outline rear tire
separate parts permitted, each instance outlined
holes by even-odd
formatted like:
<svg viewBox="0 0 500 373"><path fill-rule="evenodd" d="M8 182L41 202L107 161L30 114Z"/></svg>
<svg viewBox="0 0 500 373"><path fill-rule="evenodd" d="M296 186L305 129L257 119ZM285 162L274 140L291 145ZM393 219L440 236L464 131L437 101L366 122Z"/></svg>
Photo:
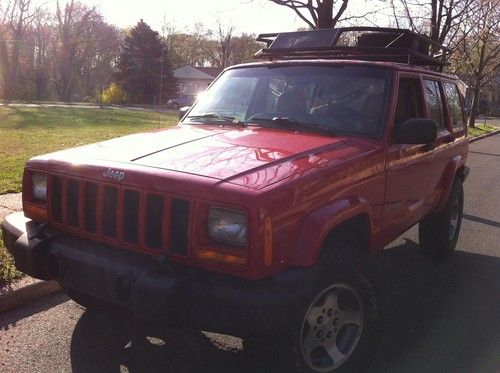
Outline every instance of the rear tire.
<svg viewBox="0 0 500 373"><path fill-rule="evenodd" d="M419 240L424 254L438 261L443 261L452 255L456 246L460 230L463 212L463 187L461 178L455 178L450 194L449 198L444 208L439 212L428 216L421 221L419 225Z"/></svg>

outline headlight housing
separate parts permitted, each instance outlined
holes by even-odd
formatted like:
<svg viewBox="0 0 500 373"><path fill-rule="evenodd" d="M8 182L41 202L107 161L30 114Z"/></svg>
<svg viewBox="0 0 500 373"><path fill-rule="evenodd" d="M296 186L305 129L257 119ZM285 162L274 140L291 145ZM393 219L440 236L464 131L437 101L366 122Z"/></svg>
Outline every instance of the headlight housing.
<svg viewBox="0 0 500 373"><path fill-rule="evenodd" d="M48 178L46 174L38 173L33 173L31 179L32 191L32 195L33 199L37 201L44 202L46 201L47 191L47 180Z"/></svg>
<svg viewBox="0 0 500 373"><path fill-rule="evenodd" d="M217 207L211 207L208 212L208 224L207 222L208 236L212 241L238 247L244 247L247 242L247 216L244 212Z"/></svg>

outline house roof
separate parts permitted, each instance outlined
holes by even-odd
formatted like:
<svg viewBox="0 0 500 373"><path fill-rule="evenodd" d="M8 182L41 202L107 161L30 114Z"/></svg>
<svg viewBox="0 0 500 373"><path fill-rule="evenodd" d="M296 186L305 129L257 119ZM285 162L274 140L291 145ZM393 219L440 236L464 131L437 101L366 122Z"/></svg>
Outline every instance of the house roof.
<svg viewBox="0 0 500 373"><path fill-rule="evenodd" d="M215 78L224 70L223 68L213 67L199 67L195 68Z"/></svg>
<svg viewBox="0 0 500 373"><path fill-rule="evenodd" d="M216 68L212 67L193 67L187 65L173 71L174 77L178 79L186 79L207 80L212 81L223 69Z"/></svg>

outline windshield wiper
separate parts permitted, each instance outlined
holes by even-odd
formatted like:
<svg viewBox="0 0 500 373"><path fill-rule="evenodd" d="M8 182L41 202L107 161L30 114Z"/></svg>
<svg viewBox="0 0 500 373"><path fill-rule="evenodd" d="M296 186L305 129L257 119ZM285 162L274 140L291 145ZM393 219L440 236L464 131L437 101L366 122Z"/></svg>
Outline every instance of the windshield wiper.
<svg viewBox="0 0 500 373"><path fill-rule="evenodd" d="M280 128L280 125L284 125L296 127L303 129L310 130L316 132L325 132L329 134L335 134L331 129L322 127L315 124L304 122L299 121L292 117L280 117L266 118L255 116L257 117L251 117L246 121L247 125L249 121L267 121L278 125L273 125L274 128Z"/></svg>
<svg viewBox="0 0 500 373"><path fill-rule="evenodd" d="M245 125L247 124L239 120L232 116L222 115L218 113L214 112L208 112L210 113L206 113L198 115L193 115L187 116L187 119L213 119L223 121L226 123L229 123L241 125Z"/></svg>

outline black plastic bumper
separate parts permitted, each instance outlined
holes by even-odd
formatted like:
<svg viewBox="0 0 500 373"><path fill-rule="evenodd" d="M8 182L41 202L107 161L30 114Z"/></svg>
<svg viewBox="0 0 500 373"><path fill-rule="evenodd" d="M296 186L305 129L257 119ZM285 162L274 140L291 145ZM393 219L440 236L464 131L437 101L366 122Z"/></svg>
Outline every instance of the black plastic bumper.
<svg viewBox="0 0 500 373"><path fill-rule="evenodd" d="M4 240L7 248L13 255L18 269L32 276L43 279L55 279L64 287L74 289L131 310L137 318L170 326L226 333L241 336L258 336L279 334L292 330L300 321L304 296L308 293L307 279L311 277L310 270L296 270L288 272L279 279L247 280L182 267L174 269L162 258L151 258L102 244L67 235L61 235L49 229L40 230L32 221L25 219L23 215L14 214L7 217L2 225Z"/></svg>

